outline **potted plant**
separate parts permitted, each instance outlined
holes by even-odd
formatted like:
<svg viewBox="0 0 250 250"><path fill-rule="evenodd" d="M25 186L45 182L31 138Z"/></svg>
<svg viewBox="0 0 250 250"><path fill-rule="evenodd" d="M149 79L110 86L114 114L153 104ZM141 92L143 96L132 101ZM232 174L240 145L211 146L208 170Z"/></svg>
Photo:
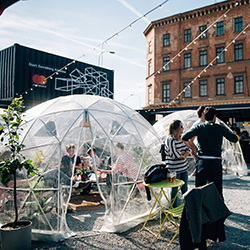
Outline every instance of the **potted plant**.
<svg viewBox="0 0 250 250"><path fill-rule="evenodd" d="M1 249L4 250L9 249L13 250L20 249L31 249L31 221L18 221L17 194L17 170L26 170L28 177L29 175L33 176L37 173L37 169L31 164L32 160L26 160L24 156L21 154L21 150L26 146L19 142L19 138L22 124L24 120L21 115L24 107L22 97L18 98L15 98L1 116L3 120L4 127L0 127L0 132L1 142L4 142L5 148L11 152L11 156L7 159L0 159L0 178L2 183L6 183L10 181L13 176L13 181L14 203L15 217L13 222L6 224L1 226Z"/></svg>
<svg viewBox="0 0 250 250"><path fill-rule="evenodd" d="M76 172L77 177L79 174L81 176L81 180L84 181L88 178L87 177L88 172L86 168L85 167L81 167L83 168L79 170Z"/></svg>

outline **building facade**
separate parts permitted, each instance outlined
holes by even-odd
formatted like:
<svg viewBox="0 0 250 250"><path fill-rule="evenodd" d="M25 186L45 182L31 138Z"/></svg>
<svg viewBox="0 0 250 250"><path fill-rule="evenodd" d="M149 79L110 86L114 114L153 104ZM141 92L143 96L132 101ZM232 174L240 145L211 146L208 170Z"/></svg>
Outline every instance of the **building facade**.
<svg viewBox="0 0 250 250"><path fill-rule="evenodd" d="M245 29L250 23L250 0L244 0L240 1L230 0L154 21L150 24L144 32L147 44L147 70L146 83L147 103L144 109L141 113L149 112L151 114L166 114L172 110L178 109L196 108L200 105L212 105L222 111L221 117L223 120L232 122L239 121L250 121L250 28ZM235 114L235 109L240 112ZM228 111L234 110L234 114ZM244 114L240 113L244 110Z"/></svg>

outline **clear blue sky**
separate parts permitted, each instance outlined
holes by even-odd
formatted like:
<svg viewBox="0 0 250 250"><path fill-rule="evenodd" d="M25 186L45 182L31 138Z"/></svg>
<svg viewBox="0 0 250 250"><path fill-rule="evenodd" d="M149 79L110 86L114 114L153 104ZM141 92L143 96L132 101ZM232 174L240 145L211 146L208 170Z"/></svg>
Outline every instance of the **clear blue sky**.
<svg viewBox="0 0 250 250"><path fill-rule="evenodd" d="M164 0L98 0L94 1L78 0L27 0L25 1L20 1L6 9L0 17L0 49L3 49L16 43L55 54L97 65L101 51L97 49L95 51L92 49L128 25L139 17L155 7L161 4ZM103 67L115 70L115 86L114 99L134 109L140 108L146 104L145 84L146 70L146 41L143 32L151 21L219 2L214 0L170 0L157 10L147 16L147 18L139 21L130 28L124 31L104 45L104 51L114 51L116 54L103 53ZM87 56L82 57L83 53Z"/></svg>

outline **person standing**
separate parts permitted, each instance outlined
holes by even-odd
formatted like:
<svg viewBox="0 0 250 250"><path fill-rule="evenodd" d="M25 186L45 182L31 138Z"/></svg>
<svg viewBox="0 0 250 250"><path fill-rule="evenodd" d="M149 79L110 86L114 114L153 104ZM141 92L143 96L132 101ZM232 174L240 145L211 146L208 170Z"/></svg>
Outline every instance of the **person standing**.
<svg viewBox="0 0 250 250"><path fill-rule="evenodd" d="M170 123L169 127L168 136L165 142L167 153L166 164L169 168L170 171L176 172L176 178L184 181L186 183L182 186L181 191L183 195L187 190L188 188L188 163L187 158L190 154L190 149L181 141L181 137L183 133L183 125L180 120L174 120ZM171 200L175 198L178 188L179 187L176 187L171 189ZM173 205L173 207L176 207L176 201Z"/></svg>
<svg viewBox="0 0 250 250"><path fill-rule="evenodd" d="M214 183L222 198L223 198L222 189L222 164L221 159L222 145L223 137L230 141L235 143L238 141L237 136L224 125L215 123L216 117L216 109L212 107L205 107L204 114L206 122L198 125L193 128L189 131L183 134L182 138L183 142L187 145L188 140L197 135L198 147L198 162L196 170L196 187L202 186L213 181Z"/></svg>
<svg viewBox="0 0 250 250"><path fill-rule="evenodd" d="M191 129L198 125L203 123L205 122L205 118L204 114L205 106L199 106L199 108L197 110L198 120L192 125ZM196 137L192 137L194 138L189 139L189 143L190 143L189 147L191 148L191 152L192 156L196 158L197 157L197 153L198 149L196 145L197 140L196 139L195 141Z"/></svg>

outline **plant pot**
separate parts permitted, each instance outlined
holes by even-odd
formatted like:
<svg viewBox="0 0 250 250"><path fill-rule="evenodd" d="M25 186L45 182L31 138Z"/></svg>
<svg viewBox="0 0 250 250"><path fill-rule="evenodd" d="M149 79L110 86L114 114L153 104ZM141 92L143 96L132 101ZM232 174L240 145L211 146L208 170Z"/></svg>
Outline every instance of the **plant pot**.
<svg viewBox="0 0 250 250"><path fill-rule="evenodd" d="M31 248L31 232L32 222L30 221L18 221L17 224L20 227L16 228L12 228L13 224L14 223L9 223L1 226L0 230L1 232L1 250L30 250ZM10 228L7 227L12 227Z"/></svg>
<svg viewBox="0 0 250 250"><path fill-rule="evenodd" d="M81 180L84 181L87 179L86 175L81 175Z"/></svg>

